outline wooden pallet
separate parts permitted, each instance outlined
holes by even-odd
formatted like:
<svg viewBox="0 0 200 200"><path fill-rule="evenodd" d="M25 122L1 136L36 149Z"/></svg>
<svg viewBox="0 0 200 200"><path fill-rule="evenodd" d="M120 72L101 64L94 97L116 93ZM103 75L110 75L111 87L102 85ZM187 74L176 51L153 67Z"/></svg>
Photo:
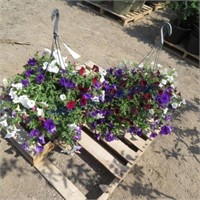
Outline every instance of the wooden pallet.
<svg viewBox="0 0 200 200"><path fill-rule="evenodd" d="M144 3L150 7L152 7L153 11L161 10L165 8L166 7L166 3L162 3L150 2L148 2Z"/></svg>
<svg viewBox="0 0 200 200"><path fill-rule="evenodd" d="M95 10L101 14L99 15L104 15L106 14L112 17L114 17L119 20L122 21L122 25L125 26L130 22L134 22L142 18L147 15L149 15L151 14L153 9L150 7L144 4L141 9L140 11L130 12L126 15L121 15L114 12L112 8L112 2L104 2L101 4L96 4L90 1L86 0L82 0L80 5L87 6L92 9Z"/></svg>
<svg viewBox="0 0 200 200"><path fill-rule="evenodd" d="M193 54L188 52L188 50L187 52L182 44L179 45L173 44L167 41L164 41L164 45L163 48L173 54L181 58L194 65L195 66L199 67L199 56Z"/></svg>
<svg viewBox="0 0 200 200"><path fill-rule="evenodd" d="M136 161L145 151L148 147L152 141L150 134L139 136L130 134L126 134L125 138L116 140L112 142L108 142L103 139L98 141L94 138L94 134L88 126L84 126L82 132L82 138L78 142L83 148L85 150L100 163L102 167L108 170L114 177L108 185L103 184L99 184L99 187L103 193L96 199L103 200L107 199L116 188L119 184L126 176L130 171L134 165ZM58 192L64 199L71 200L80 200L87 199L86 197L60 170L48 159L47 154L53 150L53 149L58 143L55 144L51 142L47 143L44 147L44 153L34 156L32 152L26 152L21 148L21 144L27 140L28 133L20 126L20 133L14 138L9 139L12 143L24 156L41 174ZM85 65L89 70L95 65L90 60ZM58 147L63 148L60 144ZM101 67L100 70L104 70Z"/></svg>

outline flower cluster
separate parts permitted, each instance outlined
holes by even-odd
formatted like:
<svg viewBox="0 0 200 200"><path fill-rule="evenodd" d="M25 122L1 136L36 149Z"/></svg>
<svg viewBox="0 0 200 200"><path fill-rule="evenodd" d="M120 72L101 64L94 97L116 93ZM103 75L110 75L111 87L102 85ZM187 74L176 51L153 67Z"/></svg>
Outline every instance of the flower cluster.
<svg viewBox="0 0 200 200"><path fill-rule="evenodd" d="M104 138L108 141L112 141L127 134L134 134L141 135L151 131L151 137L155 137L159 134L163 135L167 135L173 130L169 123L175 110L185 103L177 92L174 85L174 81L176 74L175 70L166 69L162 69L160 65L152 65L150 64L134 66L128 66L124 63L119 66L111 68L106 71L95 65L89 70L84 66L78 66L65 62L67 58L63 58L59 50L55 50L52 57L46 52L29 59L26 65L23 73L16 76L10 81L4 80L6 87L5 91L1 96L1 110L3 110L0 120L0 124L7 132L6 138L14 137L18 130L19 125L23 126L29 133L27 142L22 144L22 147L27 150L33 147L35 154L42 151L44 145L50 140L60 139L70 145L76 144L76 141L81 139L81 127L86 124L92 128L97 139Z"/></svg>
<svg viewBox="0 0 200 200"><path fill-rule="evenodd" d="M89 72L84 66L76 66L69 63L65 63L65 58L61 57L60 50L55 50L52 57L45 51L41 57L38 53L35 57L29 59L26 65L24 66L25 70L22 74L18 74L14 79L9 81L5 80L6 90L1 96L1 109L3 109L3 113L0 119L0 126L7 130L6 138L14 137L18 130L17 127L20 125L24 127L28 132L29 141L21 146L27 150L31 148L37 153L43 150L43 146L50 140L59 139L64 141L70 145L74 145L81 137L81 126L86 123L85 112L88 105L102 100L104 95L101 89L101 73L97 74L95 73L95 69ZM62 59L62 65L58 64Z"/></svg>
<svg viewBox="0 0 200 200"><path fill-rule="evenodd" d="M131 71L125 64L117 67L108 69L102 86L105 92L104 104L98 104L98 107L90 109L88 116L90 119L90 125L94 130L97 139L104 136L107 141L115 140L118 137L122 137L127 133L141 135L150 132L152 137L156 137L158 134L167 135L172 131L172 127L168 124L175 110L183 104L185 104L185 100L181 100L180 94L176 94L176 89L174 85L174 80L177 74L174 69L170 70L165 69L161 69L162 65L156 65L152 64L146 64L145 67L141 64L139 66L133 67Z"/></svg>

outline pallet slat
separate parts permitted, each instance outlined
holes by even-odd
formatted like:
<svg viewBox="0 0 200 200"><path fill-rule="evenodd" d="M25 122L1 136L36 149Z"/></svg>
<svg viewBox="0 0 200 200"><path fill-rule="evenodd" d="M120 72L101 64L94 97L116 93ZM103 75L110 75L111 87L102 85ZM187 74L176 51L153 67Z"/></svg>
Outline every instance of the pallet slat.
<svg viewBox="0 0 200 200"><path fill-rule="evenodd" d="M128 133L125 135L125 137L126 139L139 149L143 151L148 145L150 142L148 140L146 141L139 137L139 136Z"/></svg>
<svg viewBox="0 0 200 200"><path fill-rule="evenodd" d="M84 132L82 132L82 136L80 141L77 142L89 153L94 157L102 164L116 177L120 179L122 178L124 174L128 169L127 167L122 164L116 159L107 151L95 141L89 136Z"/></svg>
<svg viewBox="0 0 200 200"><path fill-rule="evenodd" d="M36 163L35 167L47 180L65 199L70 200L85 200L86 198L72 182L64 176L60 170L56 167L48 160L47 159L37 164Z"/></svg>
<svg viewBox="0 0 200 200"><path fill-rule="evenodd" d="M173 44L165 40L164 43L164 44L163 48L169 52L183 59L197 67L199 67L199 56L197 55L195 55L189 52L184 49L183 45L179 45Z"/></svg>
<svg viewBox="0 0 200 200"><path fill-rule="evenodd" d="M121 141L119 140L117 140L110 142L105 141L105 139L103 139L104 142L114 150L118 153L126 160L131 163L132 163L136 160L137 156L137 152L135 152L135 151L131 149Z"/></svg>

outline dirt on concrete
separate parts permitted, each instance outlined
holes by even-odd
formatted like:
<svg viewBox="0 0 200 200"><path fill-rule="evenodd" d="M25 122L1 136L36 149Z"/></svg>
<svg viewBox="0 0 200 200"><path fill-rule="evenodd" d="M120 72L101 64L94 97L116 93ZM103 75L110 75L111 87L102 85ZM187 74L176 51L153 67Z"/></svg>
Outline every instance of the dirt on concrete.
<svg viewBox="0 0 200 200"><path fill-rule="evenodd" d="M86 8L77 6L75 2L68 2L65 0L23 0L19 1L11 0L0 0L0 39L9 39L21 42L29 42L31 45L23 45L4 43L0 42L0 86L2 83L2 79L6 77L10 77L22 71L23 65L27 62L28 58L34 55L36 51L42 52L44 48L51 48L52 36L52 24L50 18L51 12L54 8L58 8L60 12L59 31L61 37L70 47L81 55L81 58L77 61L82 64L90 60L105 68L116 65L123 60L129 60L136 63L142 60L144 57L153 47L155 36L159 34L159 29L164 22L169 20L164 11L157 11L134 23L130 23L127 27L123 28L118 22L109 18L100 16ZM177 86L182 95L186 99L187 105L175 117L173 121L174 132L169 136L163 136L154 141L137 162L129 174L110 197L110 200L132 199L137 200L167 199L180 200L195 200L200 199L200 192L199 188L200 178L200 153L199 146L200 138L199 131L200 127L199 108L200 103L199 68L195 67L161 49L159 59L159 63L166 67L170 66L176 69L178 73L178 81ZM42 200L46 199L53 200L63 199L34 168L30 166L24 158L1 135L0 140L0 169L1 173L0 186L0 200ZM56 152L51 156L52 162L66 174L85 195L94 183L100 180L100 176L104 178L103 181L107 181L107 172L98 171L98 163L92 162L88 159L86 152L82 152L82 157L62 155ZM91 192L88 198L93 199L96 197L96 188L93 193ZM73 61L69 54L62 48L63 54L67 56L69 60ZM94 170L95 166L97 169L96 173Z"/></svg>

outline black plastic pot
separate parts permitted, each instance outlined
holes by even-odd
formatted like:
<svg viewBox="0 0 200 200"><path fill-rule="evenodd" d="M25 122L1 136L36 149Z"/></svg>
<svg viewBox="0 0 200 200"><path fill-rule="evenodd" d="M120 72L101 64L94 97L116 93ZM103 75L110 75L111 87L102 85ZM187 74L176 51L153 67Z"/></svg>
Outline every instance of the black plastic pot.
<svg viewBox="0 0 200 200"><path fill-rule="evenodd" d="M166 40L167 41L174 44L178 44L182 43L185 38L189 33L190 29L182 28L173 24L171 24L172 26L172 32L171 36L169 36L165 38Z"/></svg>
<svg viewBox="0 0 200 200"><path fill-rule="evenodd" d="M196 55L199 55L199 38L195 37L195 36L191 31L190 36L187 42L186 41L185 49L189 52Z"/></svg>

